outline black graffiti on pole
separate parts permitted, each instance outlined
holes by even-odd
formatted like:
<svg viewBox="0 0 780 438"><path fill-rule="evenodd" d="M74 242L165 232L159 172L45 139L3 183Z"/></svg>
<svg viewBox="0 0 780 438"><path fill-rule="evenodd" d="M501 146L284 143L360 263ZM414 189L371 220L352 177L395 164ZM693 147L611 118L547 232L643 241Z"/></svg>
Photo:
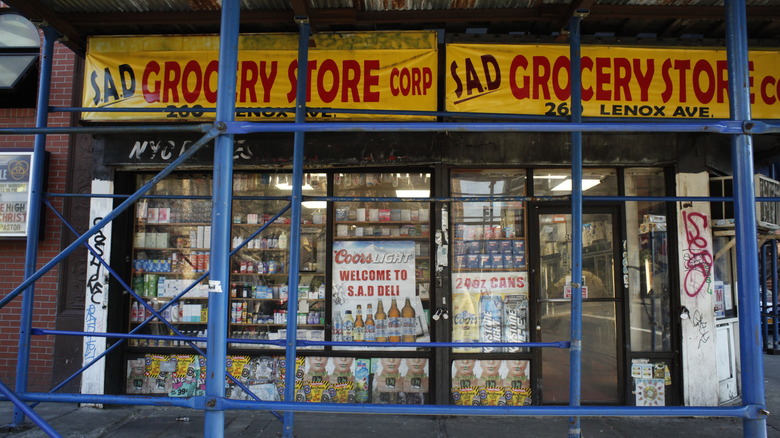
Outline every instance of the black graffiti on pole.
<svg viewBox="0 0 780 438"><path fill-rule="evenodd" d="M89 269L94 271L88 280L88 286L91 303L98 305L103 302L104 285L101 279L102 261L104 254L104 250L106 238L101 228L93 237L93 242L91 245L95 252L91 254L89 265L94 268ZM93 221L93 226L101 221L103 217L96 217Z"/></svg>
<svg viewBox="0 0 780 438"><path fill-rule="evenodd" d="M710 338L710 332L708 328L708 323L705 321L703 321L704 316L699 310L695 310L692 321L694 326L697 330L699 335L698 344L697 348L701 348L702 344L706 344Z"/></svg>

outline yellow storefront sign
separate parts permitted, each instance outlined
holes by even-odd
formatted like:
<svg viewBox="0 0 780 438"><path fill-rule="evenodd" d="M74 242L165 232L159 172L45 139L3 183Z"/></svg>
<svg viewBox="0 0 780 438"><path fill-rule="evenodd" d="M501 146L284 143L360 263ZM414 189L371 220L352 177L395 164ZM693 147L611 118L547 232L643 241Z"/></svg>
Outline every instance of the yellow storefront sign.
<svg viewBox="0 0 780 438"><path fill-rule="evenodd" d="M94 37L90 39L86 59L83 108L153 109L157 112L83 112L83 119L91 121L139 120L170 121L192 121L213 120L216 105L219 37L214 35L182 36ZM306 114L309 119L429 119L425 117L339 113L334 109L363 110L404 110L435 111L437 107L437 38L435 32L319 33L311 37L308 67L307 106L313 109ZM298 36L294 34L254 34L239 36L236 100L236 119L281 121L294 119L298 64L297 57Z"/></svg>
<svg viewBox="0 0 780 438"><path fill-rule="evenodd" d="M595 117L729 118L726 50L582 46L582 87L583 115ZM569 47L562 45L502 45L448 44L446 50L446 110L453 112L486 112L507 114L564 115L570 114L570 70ZM749 55L752 92L751 97L753 118L778 118L780 114L780 74L776 67L780 62L780 51L751 51Z"/></svg>

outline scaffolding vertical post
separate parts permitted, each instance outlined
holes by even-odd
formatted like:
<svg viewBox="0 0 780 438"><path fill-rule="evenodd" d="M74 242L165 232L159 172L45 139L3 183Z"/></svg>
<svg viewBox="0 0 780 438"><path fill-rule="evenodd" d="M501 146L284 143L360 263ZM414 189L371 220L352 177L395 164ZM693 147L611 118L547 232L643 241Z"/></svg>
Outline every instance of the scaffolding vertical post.
<svg viewBox="0 0 780 438"><path fill-rule="evenodd" d="M581 393L582 351L582 217L582 131L571 131L571 155L572 165L571 174L572 186L571 195L572 221L571 312L571 328L569 402L570 406L580 406ZM580 23L584 14L577 11L570 20L570 74L571 96L571 123L582 123L581 80L581 58ZM580 416L571 416L569 420L568 438L579 438L581 434Z"/></svg>
<svg viewBox="0 0 780 438"><path fill-rule="evenodd" d="M767 309L768 300L767 289L767 277L766 273L767 261L768 243L765 243L758 248L759 254L759 311L760 329L762 341L762 349L774 349L774 344L769 344L769 333Z"/></svg>
<svg viewBox="0 0 780 438"><path fill-rule="evenodd" d="M297 328L298 294L300 255L301 221L304 151L305 133L297 129L294 134L294 143L292 184L290 244L288 291L288 320L286 346L286 366L284 400L288 402L295 401L295 383L297 356ZM299 28L298 62L296 94L295 123L305 123L306 111L306 93L308 81L308 42L310 34L310 28L308 17L295 17ZM283 437L288 438L293 437L294 420L294 412L286 411L283 416Z"/></svg>
<svg viewBox="0 0 780 438"><path fill-rule="evenodd" d="M743 393L743 404L765 408L765 397L763 382L763 359L759 329L758 276L758 260L755 197L752 137L747 133L731 135L731 150L733 167L736 245L737 254L738 298L741 372ZM750 80L748 72L748 58L746 10L745 0L726 0L727 52L730 119L749 123L751 118L750 101ZM743 419L743 433L745 437L763 437L767 434L766 417L762 414Z"/></svg>
<svg viewBox="0 0 780 438"><path fill-rule="evenodd" d="M31 177L29 191L28 221L24 273L25 280L35 273L37 265L37 254L41 224L41 212L42 208L46 134L35 134L31 167ZM31 327L34 304L35 286L33 282L24 292L22 299L17 358L15 389L16 393L23 393L27 391L29 365ZM54 44L59 35L51 26L43 26L44 41L42 54L40 78L36 108L36 128L48 127L49 103L53 62ZM25 414L20 408L14 408L13 426L21 426L25 419Z"/></svg>
<svg viewBox="0 0 780 438"><path fill-rule="evenodd" d="M767 243L770 247L771 267L772 271L771 272L772 285L771 290L772 294L771 307L771 312L773 320L772 341L772 345L773 351L780 343L780 334L777 323L778 319L778 295L778 258L777 241L771 238Z"/></svg>
<svg viewBox="0 0 780 438"><path fill-rule="evenodd" d="M225 396L226 364L227 313L229 294L230 233L231 229L233 154L233 134L222 133L215 138L213 173L211 252L208 311L206 398L207 407L205 412L204 437L222 437L224 433L224 412L219 401ZM240 6L240 0L224 0L222 4L219 55L216 123L234 120L235 115L236 79Z"/></svg>

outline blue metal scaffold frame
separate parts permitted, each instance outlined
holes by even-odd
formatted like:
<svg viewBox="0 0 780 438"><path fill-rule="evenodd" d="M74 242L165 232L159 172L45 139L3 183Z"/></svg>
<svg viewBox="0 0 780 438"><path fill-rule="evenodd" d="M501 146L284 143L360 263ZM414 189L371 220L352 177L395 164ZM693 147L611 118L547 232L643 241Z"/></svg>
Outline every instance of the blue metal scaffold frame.
<svg viewBox="0 0 780 438"><path fill-rule="evenodd" d="M309 25L306 17L295 18L299 26L299 63L294 123L251 123L234 121L240 1L222 0L216 122L209 125L167 127L147 126L112 128L47 128L48 101L55 31L45 28L36 128L0 129L0 134L36 134L33 161L35 181L31 182L30 222L24 281L0 300L0 308L23 293L16 387L13 391L0 381L0 392L15 405L14 424L20 424L27 415L49 436L60 436L28 404L42 401L118 404L181 406L205 411L204 436L223 437L225 410L266 410L283 412L283 437L293 437L295 412L449 415L570 416L568 437L581 437L580 420L581 416L719 416L743 418L744 437L766 437L766 418L758 293L758 254L754 203L752 134L780 132L777 126L750 120L745 0L726 0L730 111L730 120L651 123L621 122L583 123L581 110L579 22L587 13L579 10L570 22L572 112L569 123L327 123L307 124L305 120ZM351 345L347 343L297 341L297 321L291 317L285 341L257 341L261 343L282 345L286 348L284 401L241 401L225 398L226 354L228 342L248 342L227 338L229 257L265 228L261 227L240 246L230 251L233 161L233 136L257 132L294 132L293 187L290 203L274 219L291 209L289 314L296 315L305 132L405 131L441 131L454 130L481 132L570 132L572 141L572 279L582 278L582 132L707 132L731 135L733 159L739 292L740 348L742 387L741 406L694 407L581 406L582 301L578 281L573 281L571 336L568 342L507 344L513 346L570 349L570 397L568 406L482 407L439 405L414 406L301 403L294 402L295 362L298 346ZM77 248L84 246L97 255L86 241L133 204L205 144L215 140L212 210L211 270L195 282L209 278L208 330L206 339L186 337L174 330L175 336L140 335L137 328L129 333L88 333L122 340L134 338L184 340L203 353L192 341L208 342L206 396L184 398L54 393L70 378L47 393L27 392L30 335L49 334L83 336L87 333L34 329L32 323L35 282ZM42 194L44 144L47 133L200 131L205 136L60 253L36 271L37 239L42 207L47 203ZM612 200L692 200L708 202L716 198L608 197ZM440 348L465 345L432 342L413 345ZM161 310L148 309L153 315L138 327L156 318L165 323ZM121 343L117 343L96 359L77 372L76 376ZM426 202L450 202L454 198L428 198ZM370 199L318 197L327 201ZM456 198L462 202L479 201L486 198ZM139 299L129 286L121 281L122 286ZM395 203L405 198L381 198ZM185 295L186 290L168 304Z"/></svg>

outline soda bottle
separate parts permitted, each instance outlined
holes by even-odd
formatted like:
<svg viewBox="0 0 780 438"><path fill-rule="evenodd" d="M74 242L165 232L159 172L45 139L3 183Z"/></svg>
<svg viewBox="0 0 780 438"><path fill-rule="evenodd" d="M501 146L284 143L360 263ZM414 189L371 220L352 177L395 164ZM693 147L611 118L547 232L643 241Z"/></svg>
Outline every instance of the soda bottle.
<svg viewBox="0 0 780 438"><path fill-rule="evenodd" d="M366 342L374 342L376 339L376 329L375 322L373 318L372 309L372 305L368 303L367 308L367 312L365 324L365 333L364 338Z"/></svg>
<svg viewBox="0 0 780 438"><path fill-rule="evenodd" d="M389 342L401 342L401 313L397 307L397 303L394 297L391 302L391 307L387 315L388 316L387 331L386 331Z"/></svg>
<svg viewBox="0 0 780 438"><path fill-rule="evenodd" d="M332 341L337 342L341 342L342 340L343 321L340 315L341 311L336 311L333 320L332 337Z"/></svg>
<svg viewBox="0 0 780 438"><path fill-rule="evenodd" d="M365 326L362 315L362 306L357 304L356 313L353 334L353 340L356 342L363 342L365 339Z"/></svg>
<svg viewBox="0 0 780 438"><path fill-rule="evenodd" d="M347 342L353 342L354 325L354 321L351 310L347 310L345 313L345 317L343 322L342 337L342 341Z"/></svg>
<svg viewBox="0 0 780 438"><path fill-rule="evenodd" d="M387 334L386 330L387 320L387 316L384 310L382 301L378 300L377 311L375 315L375 331L376 333L375 338L377 342L387 342Z"/></svg>
<svg viewBox="0 0 780 438"><path fill-rule="evenodd" d="M406 297L405 304L401 312L401 333L403 342L416 342L416 332L415 319L416 313L410 302L410 298Z"/></svg>

